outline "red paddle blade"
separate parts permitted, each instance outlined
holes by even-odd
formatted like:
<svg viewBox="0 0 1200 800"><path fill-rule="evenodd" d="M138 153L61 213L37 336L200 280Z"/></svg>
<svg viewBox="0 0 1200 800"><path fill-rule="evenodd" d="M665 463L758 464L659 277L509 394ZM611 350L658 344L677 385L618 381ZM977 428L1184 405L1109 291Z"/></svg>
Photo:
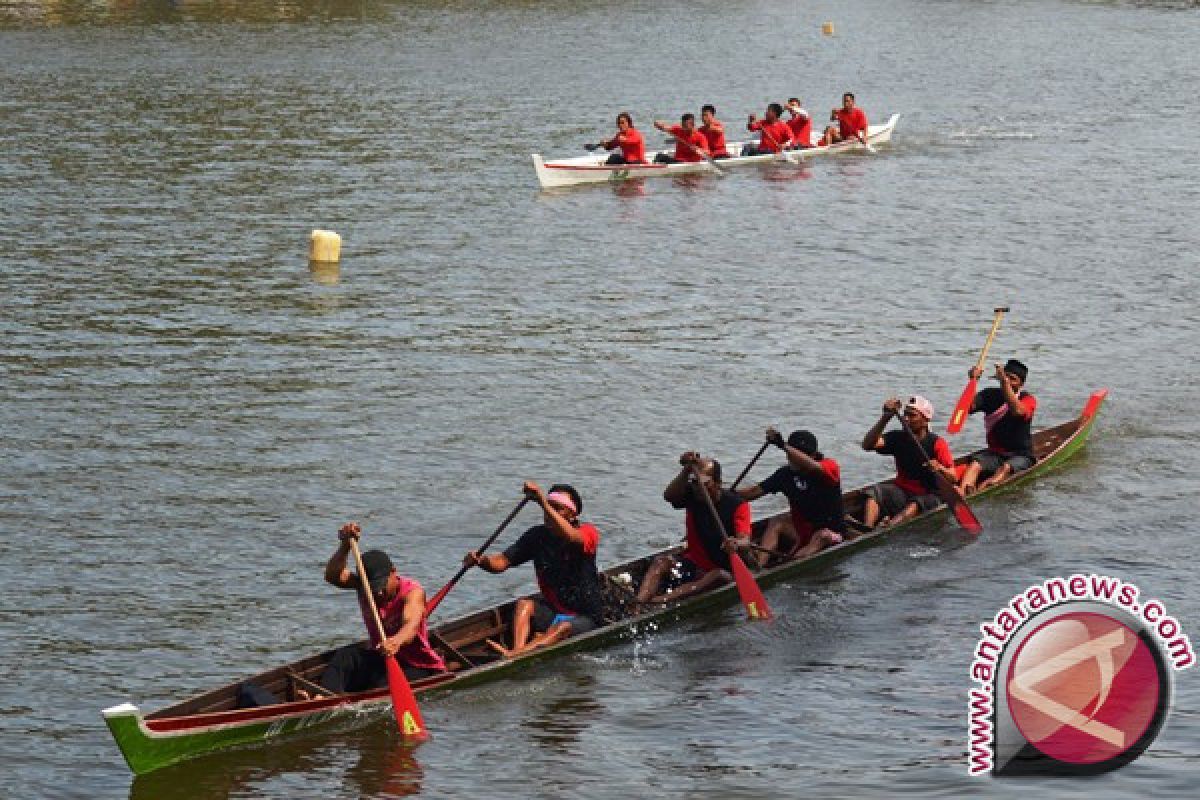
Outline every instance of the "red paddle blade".
<svg viewBox="0 0 1200 800"><path fill-rule="evenodd" d="M757 583L742 559L739 555L733 554L730 558L734 580L740 597L751 619L770 619L772 615L769 607Z"/></svg>
<svg viewBox="0 0 1200 800"><path fill-rule="evenodd" d="M966 385L953 411L946 431L951 434L958 433L963 427L967 417L977 389L977 379L970 379Z"/></svg>
<svg viewBox="0 0 1200 800"><path fill-rule="evenodd" d="M414 694L402 669L394 657L386 657L386 661L388 681L393 703L393 708L401 734L406 740L423 741L428 737Z"/></svg>
<svg viewBox="0 0 1200 800"><path fill-rule="evenodd" d="M978 534L982 532L982 526L978 519L968 505L964 502L960 501L952 505L952 510L956 519L962 528L972 534Z"/></svg>

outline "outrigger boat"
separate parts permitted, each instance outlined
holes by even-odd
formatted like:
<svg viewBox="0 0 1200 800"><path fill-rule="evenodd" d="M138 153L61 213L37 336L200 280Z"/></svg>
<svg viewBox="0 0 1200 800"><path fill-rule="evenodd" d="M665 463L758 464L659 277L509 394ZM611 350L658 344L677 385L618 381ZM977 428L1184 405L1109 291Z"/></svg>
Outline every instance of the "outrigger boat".
<svg viewBox="0 0 1200 800"><path fill-rule="evenodd" d="M244 679L285 699L276 705L236 709L238 681L145 716L130 702L111 707L101 712L132 771L140 775L217 750L264 741L330 722L353 722L354 715L385 707L391 702L388 688L335 696L316 683L334 649ZM570 652L598 647L653 621L670 621L707 609L735 604L739 598L733 583L647 610L632 605L633 590L658 552L605 570L610 603L616 610L612 620L590 632L512 659L503 659L486 645L486 639L508 639L515 600L445 622L431 629L431 639L454 671L412 682L413 692L423 696L484 683L534 663ZM1067 460L1083 447L1108 390L1095 390L1079 417L1033 434L1036 463L1032 468L972 496L972 500L1032 480ZM768 586L795 575L836 562L854 552L876 545L904 526L898 525L869 532L803 559L785 561L757 572L759 586ZM866 486L845 493L845 511L860 516ZM946 511L943 505L909 521L906 525ZM312 699L302 699L301 691L325 693ZM660 552L675 553L681 549L677 546ZM755 524L758 534L764 521Z"/></svg>
<svg viewBox="0 0 1200 800"><path fill-rule="evenodd" d="M606 165L608 154L596 154L545 162L540 154L532 154L536 175L542 188L557 188L584 184L616 182L637 178L673 176L715 172L712 163L705 161L667 164L653 163L654 157L660 152L669 156L675 154L672 149L647 153L648 164L622 165ZM798 159L809 159L817 156L866 150L863 144L856 139L825 146L817 146L787 151L788 155ZM778 163L784 160L778 153L749 156L734 155L713 162L721 169L746 165ZM894 113L885 124L868 126L867 142L872 146L889 142L900 115ZM727 143L727 149L732 154L741 153L745 144L758 145L757 140Z"/></svg>

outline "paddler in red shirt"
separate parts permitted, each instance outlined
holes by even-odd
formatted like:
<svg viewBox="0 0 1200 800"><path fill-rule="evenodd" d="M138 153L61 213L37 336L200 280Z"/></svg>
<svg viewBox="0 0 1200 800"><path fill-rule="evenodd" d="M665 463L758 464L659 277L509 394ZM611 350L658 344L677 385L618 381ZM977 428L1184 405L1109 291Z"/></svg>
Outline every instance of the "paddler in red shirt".
<svg viewBox="0 0 1200 800"><path fill-rule="evenodd" d="M802 149L812 147L812 124L811 117L801 104L799 98L793 97L788 99L787 109L791 115L791 119L787 123L791 133L792 144L793 148Z"/></svg>
<svg viewBox="0 0 1200 800"><path fill-rule="evenodd" d="M830 120L839 124L828 126L821 141L822 146L856 138L867 146L868 121L864 111L856 105L854 94L848 92L843 95L843 108L831 110Z"/></svg>
<svg viewBox="0 0 1200 800"><path fill-rule="evenodd" d="M702 124L698 130L706 137L706 149L711 155L713 159L722 159L731 157L726 146L725 133L723 125L715 116L715 106L706 103L702 108Z"/></svg>
<svg viewBox="0 0 1200 800"><path fill-rule="evenodd" d="M633 126L632 117L628 112L621 112L617 117L617 123L618 133L612 138L599 143L606 150L612 150L619 147L621 152L611 154L606 163L610 165L629 164L645 164L645 147L643 135Z"/></svg>
<svg viewBox="0 0 1200 800"><path fill-rule="evenodd" d="M674 156L670 156L665 153L658 153L654 159L654 163L692 163L704 160L705 155L711 156L707 149L707 138L696 129L694 114L686 113L681 116L681 124L672 126L664 121L654 120L654 127L672 136L676 141L676 148Z"/></svg>
<svg viewBox="0 0 1200 800"><path fill-rule="evenodd" d="M760 140L757 146L749 144L744 147L742 152L743 156L778 153L791 142L791 131L787 124L780 119L783 112L782 106L777 103L770 103L766 110L764 119L759 121L755 114L750 114L748 118L747 130L760 132Z"/></svg>
<svg viewBox="0 0 1200 800"><path fill-rule="evenodd" d="M347 523L338 531L339 547L325 566L325 581L338 588L356 590L361 612L370 632L370 647L357 643L339 648L331 657L320 679L321 686L338 693L363 691L388 686L385 657L395 656L410 681L447 671L442 656L431 645L425 620L425 592L419 583L398 574L389 557L382 550L369 550L361 556L367 580L373 594L385 636L381 639L362 589L361 579L347 568L350 540L359 538L361 530L357 523Z"/></svg>

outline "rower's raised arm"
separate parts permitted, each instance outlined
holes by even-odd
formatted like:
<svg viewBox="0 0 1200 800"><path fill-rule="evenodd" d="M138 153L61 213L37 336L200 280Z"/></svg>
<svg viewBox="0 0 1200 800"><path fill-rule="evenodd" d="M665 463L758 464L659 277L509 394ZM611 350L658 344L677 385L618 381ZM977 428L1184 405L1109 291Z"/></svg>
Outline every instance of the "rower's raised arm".
<svg viewBox="0 0 1200 800"><path fill-rule="evenodd" d="M327 562L324 572L324 578L326 582L338 588L347 589L356 589L358 585L347 566L347 561L350 550L350 541L359 537L361 530L357 523L351 522L343 525L338 534L339 542L339 547Z"/></svg>
<svg viewBox="0 0 1200 800"><path fill-rule="evenodd" d="M664 490L663 497L673 508L680 509L687 507L688 487L691 465L699 461L699 455L693 451L687 451L681 455L679 460L681 469Z"/></svg>
<svg viewBox="0 0 1200 800"><path fill-rule="evenodd" d="M884 403L881 417L866 433L861 444L863 451L876 451L883 445L882 432L892 418L900 409L900 401L894 397Z"/></svg>

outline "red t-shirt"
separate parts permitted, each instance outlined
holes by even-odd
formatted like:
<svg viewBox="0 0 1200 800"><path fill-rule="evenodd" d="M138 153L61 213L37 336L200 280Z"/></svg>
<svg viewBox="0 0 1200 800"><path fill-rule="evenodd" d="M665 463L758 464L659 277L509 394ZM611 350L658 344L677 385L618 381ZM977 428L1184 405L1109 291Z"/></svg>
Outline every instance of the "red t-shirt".
<svg viewBox="0 0 1200 800"><path fill-rule="evenodd" d="M713 123L714 127L710 128L703 127L696 129L706 138L706 149L713 157L722 156L728 156L728 154L723 126L720 122L714 119Z"/></svg>
<svg viewBox="0 0 1200 800"><path fill-rule="evenodd" d="M398 651L397 658L401 663L417 668L445 671L446 667L443 660L430 644L426 622L422 620L414 639ZM398 576L400 585L396 594L386 603L376 606L387 636L393 636L404 624L403 615L406 599L411 592L422 588L418 582L403 576ZM360 589L357 594L362 615L370 635L371 643L378 646L380 639L374 617Z"/></svg>
<svg viewBox="0 0 1200 800"><path fill-rule="evenodd" d="M615 137L616 143L620 148L626 163L645 163L645 146L643 136L637 129L631 127Z"/></svg>
<svg viewBox="0 0 1200 800"><path fill-rule="evenodd" d="M836 115L839 122L840 134L843 139L855 138L860 130L865 135L868 129L868 120L861 108L856 106L848 111L844 108L837 110Z"/></svg>
<svg viewBox="0 0 1200 800"><path fill-rule="evenodd" d="M792 141L802 147L808 147L812 146L812 140L811 136L812 128L812 121L810 116L805 111L802 115L794 116L786 123L790 129Z"/></svg>
<svg viewBox="0 0 1200 800"><path fill-rule="evenodd" d="M779 119L770 124L764 120L757 120L747 125L748 130L755 131L761 131L762 135L758 150L763 153L778 153L780 148L786 145L791 141L791 130L787 124Z"/></svg>
<svg viewBox="0 0 1200 800"><path fill-rule="evenodd" d="M689 135L680 124L670 127L668 132L678 140L674 157L679 162L697 162L705 159L691 148L682 143L686 141L702 151L706 151L708 146L707 138L695 128Z"/></svg>

